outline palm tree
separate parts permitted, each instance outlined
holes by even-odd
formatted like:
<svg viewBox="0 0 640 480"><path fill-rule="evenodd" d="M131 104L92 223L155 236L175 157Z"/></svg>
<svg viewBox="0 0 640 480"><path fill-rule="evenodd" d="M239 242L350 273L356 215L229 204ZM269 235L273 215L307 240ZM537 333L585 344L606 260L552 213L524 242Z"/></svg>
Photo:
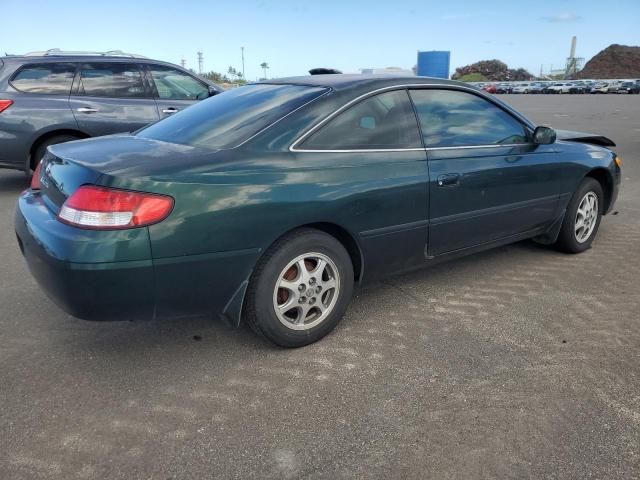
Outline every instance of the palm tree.
<svg viewBox="0 0 640 480"><path fill-rule="evenodd" d="M267 76L266 71L268 68L269 70L269 66L267 62L264 62L260 64L260 67L263 69L264 75L265 80Z"/></svg>

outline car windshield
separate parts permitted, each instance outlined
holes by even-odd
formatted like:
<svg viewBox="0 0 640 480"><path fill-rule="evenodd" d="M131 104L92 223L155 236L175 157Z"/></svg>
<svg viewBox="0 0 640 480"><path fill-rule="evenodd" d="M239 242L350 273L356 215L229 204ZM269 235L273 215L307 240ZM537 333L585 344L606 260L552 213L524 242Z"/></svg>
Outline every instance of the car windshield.
<svg viewBox="0 0 640 480"><path fill-rule="evenodd" d="M253 84L227 91L192 106L166 119L151 125L137 132L138 137L210 149L233 148L275 121L325 92L325 88L295 85Z"/></svg>

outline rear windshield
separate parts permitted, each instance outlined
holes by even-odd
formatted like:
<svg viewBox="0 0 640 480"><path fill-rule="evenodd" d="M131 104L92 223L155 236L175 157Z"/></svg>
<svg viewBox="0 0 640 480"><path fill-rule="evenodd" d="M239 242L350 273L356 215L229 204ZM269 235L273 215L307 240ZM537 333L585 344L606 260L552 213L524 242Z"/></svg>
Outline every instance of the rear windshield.
<svg viewBox="0 0 640 480"><path fill-rule="evenodd" d="M230 148L236 146L270 124L326 91L326 88L292 85L257 84L245 86L224 92L190 107L183 111L139 131L136 136L150 139L211 149Z"/></svg>

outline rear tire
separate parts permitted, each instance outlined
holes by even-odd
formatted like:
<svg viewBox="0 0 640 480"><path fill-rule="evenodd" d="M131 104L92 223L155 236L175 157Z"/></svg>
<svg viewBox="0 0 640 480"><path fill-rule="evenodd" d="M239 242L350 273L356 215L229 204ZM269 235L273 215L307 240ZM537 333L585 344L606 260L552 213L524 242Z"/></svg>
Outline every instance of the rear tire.
<svg viewBox="0 0 640 480"><path fill-rule="evenodd" d="M353 291L354 277L352 262L348 253L341 243L332 236L314 229L305 228L293 232L279 240L267 250L257 265L248 287L245 314L251 328L274 343L283 347L300 347L313 343L328 334L339 323L347 308Z"/></svg>
<svg viewBox="0 0 640 480"><path fill-rule="evenodd" d="M590 248L598 230L602 215L602 210L604 203L603 189L598 181L587 176L581 183L568 204L563 222L556 244L558 249L567 253L580 253Z"/></svg>

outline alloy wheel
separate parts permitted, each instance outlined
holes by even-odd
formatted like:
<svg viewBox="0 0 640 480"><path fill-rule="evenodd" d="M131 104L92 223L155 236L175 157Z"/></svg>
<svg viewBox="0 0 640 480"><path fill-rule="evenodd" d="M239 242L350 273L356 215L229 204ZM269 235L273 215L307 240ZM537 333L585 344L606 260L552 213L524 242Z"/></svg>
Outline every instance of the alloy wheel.
<svg viewBox="0 0 640 480"><path fill-rule="evenodd" d="M283 325L294 330L309 330L324 321L332 312L337 302L340 291L340 275L337 267L333 260L324 254L314 252L310 252L298 256L288 263L278 276L273 295L273 306L277 317Z"/></svg>
<svg viewBox="0 0 640 480"><path fill-rule="evenodd" d="M598 198L595 192L589 191L584 196L579 203L575 218L574 229L577 242L582 243L588 240L596 225L598 217Z"/></svg>

